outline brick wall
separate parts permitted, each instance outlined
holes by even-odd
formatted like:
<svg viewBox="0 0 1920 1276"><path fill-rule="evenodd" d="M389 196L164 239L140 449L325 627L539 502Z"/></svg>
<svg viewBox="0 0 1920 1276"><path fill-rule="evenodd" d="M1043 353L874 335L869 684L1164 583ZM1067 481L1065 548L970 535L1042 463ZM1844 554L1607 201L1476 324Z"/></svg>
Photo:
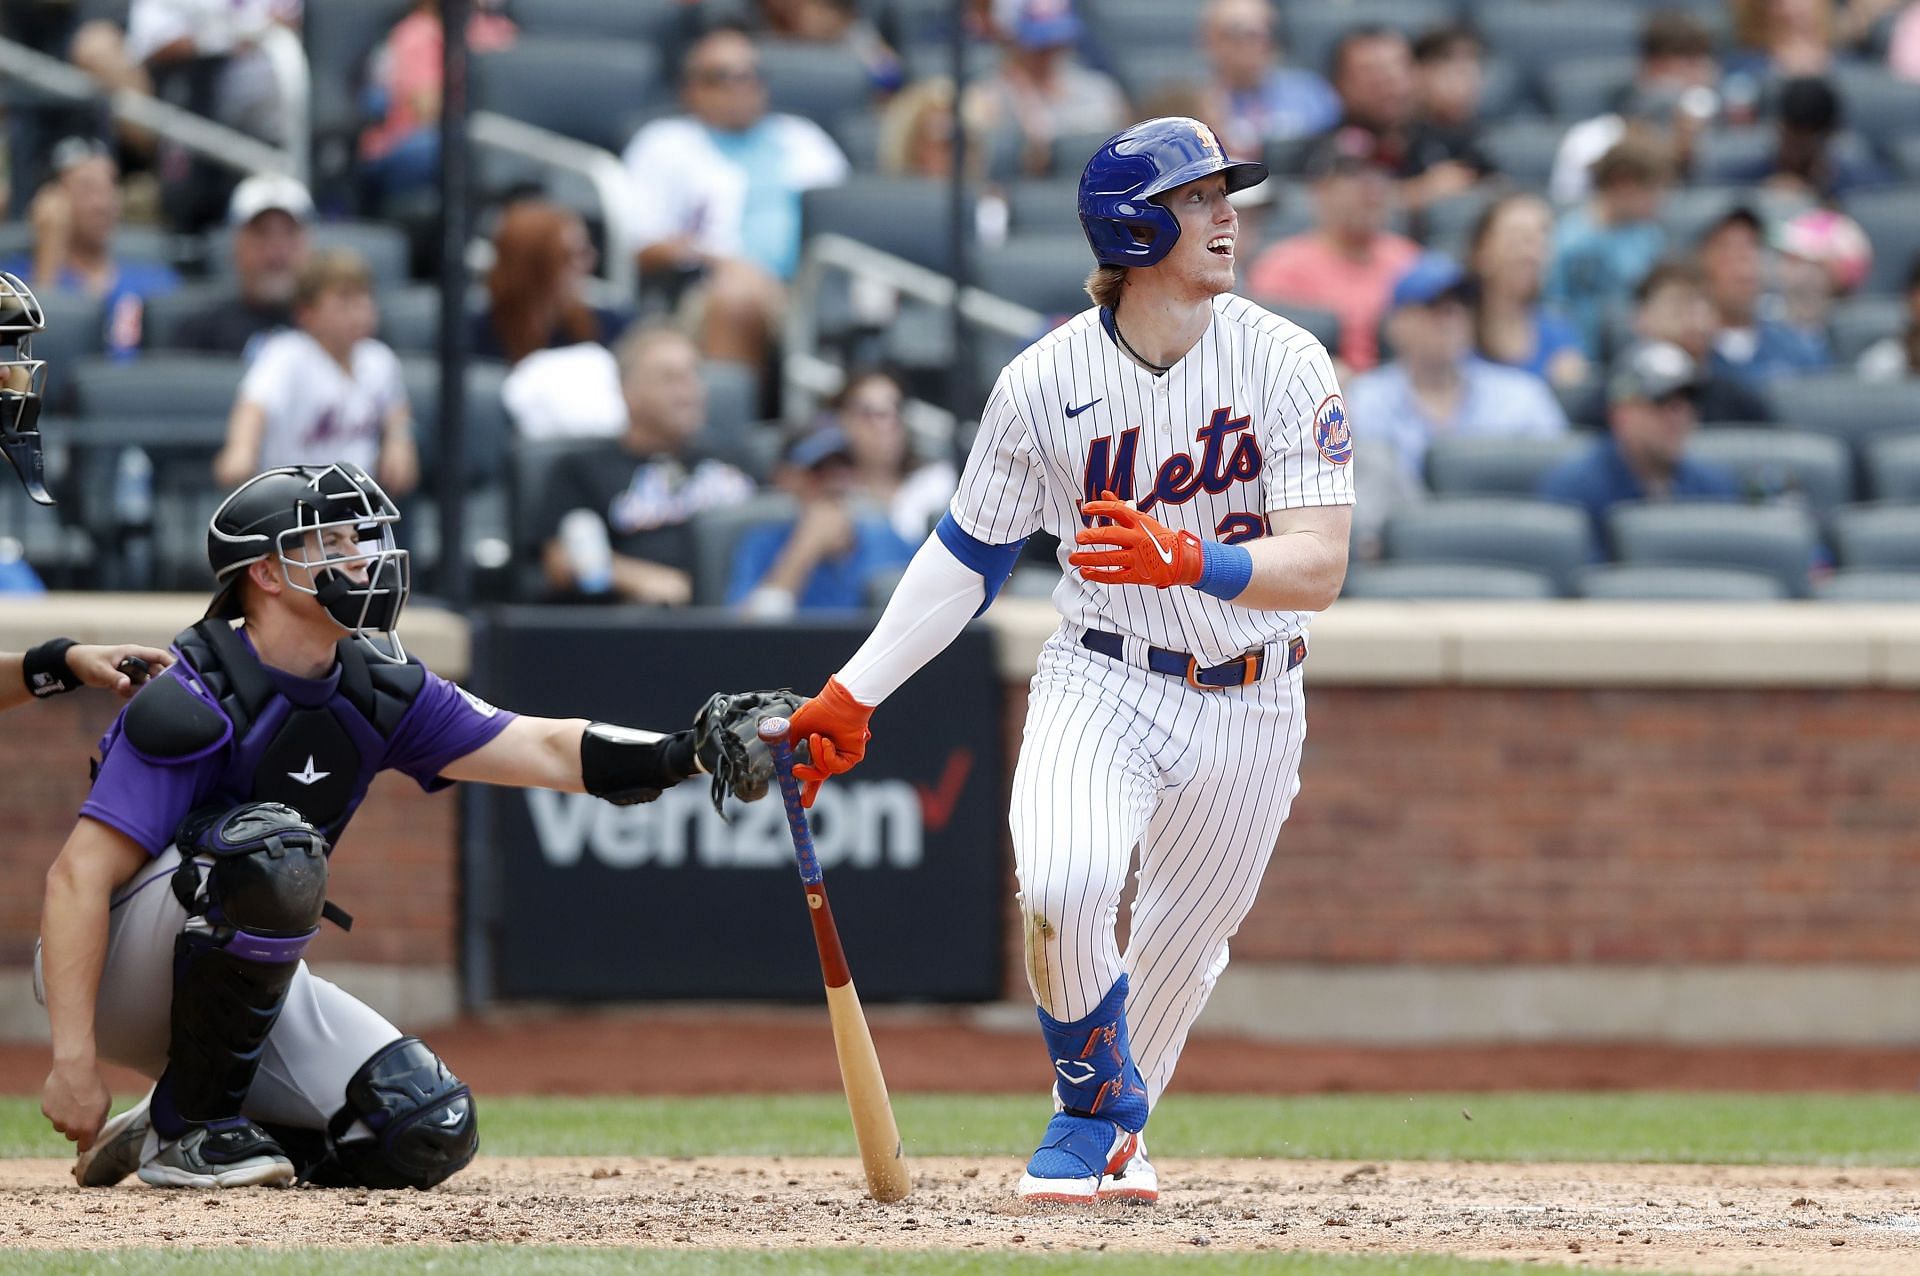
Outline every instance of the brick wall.
<svg viewBox="0 0 1920 1276"><path fill-rule="evenodd" d="M334 862L330 897L356 917L351 935L325 925L309 954L317 960L443 968L454 963L457 890L456 799L451 793L428 796L403 775L382 774L356 818ZM87 788L87 761L115 709L105 697L85 693L20 708L0 720L0 887L0 968L30 965L46 871L69 832Z"/></svg>
<svg viewBox="0 0 1920 1276"><path fill-rule="evenodd" d="M1554 690L1459 687L1321 687L1309 690L1309 732L1301 791L1254 910L1234 943L1235 961L1346 964L1920 963L1920 930L1911 920L1920 889L1920 695L1894 690ZM1010 747L1017 748L1026 691L1010 690ZM1021 991L1017 924L1010 927L1010 992Z"/></svg>

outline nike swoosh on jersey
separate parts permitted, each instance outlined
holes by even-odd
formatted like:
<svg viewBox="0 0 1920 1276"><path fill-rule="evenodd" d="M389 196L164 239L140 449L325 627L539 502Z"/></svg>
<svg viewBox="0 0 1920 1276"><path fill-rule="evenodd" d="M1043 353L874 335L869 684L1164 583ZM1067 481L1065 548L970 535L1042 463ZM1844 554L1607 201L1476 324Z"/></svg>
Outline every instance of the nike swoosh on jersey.
<svg viewBox="0 0 1920 1276"><path fill-rule="evenodd" d="M1101 402L1104 398L1098 398L1076 407L1069 405L1064 407L1065 416L1070 419L1074 418Z"/></svg>

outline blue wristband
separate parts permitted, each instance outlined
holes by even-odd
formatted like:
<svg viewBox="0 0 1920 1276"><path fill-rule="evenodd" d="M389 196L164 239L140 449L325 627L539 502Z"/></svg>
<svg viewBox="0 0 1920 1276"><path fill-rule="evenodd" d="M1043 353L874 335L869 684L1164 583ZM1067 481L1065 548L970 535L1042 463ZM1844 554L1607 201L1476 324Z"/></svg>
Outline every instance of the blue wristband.
<svg viewBox="0 0 1920 1276"><path fill-rule="evenodd" d="M1205 594L1230 601L1244 592L1252 577L1253 565L1250 553L1244 546L1211 541L1202 541L1202 575L1192 587Z"/></svg>

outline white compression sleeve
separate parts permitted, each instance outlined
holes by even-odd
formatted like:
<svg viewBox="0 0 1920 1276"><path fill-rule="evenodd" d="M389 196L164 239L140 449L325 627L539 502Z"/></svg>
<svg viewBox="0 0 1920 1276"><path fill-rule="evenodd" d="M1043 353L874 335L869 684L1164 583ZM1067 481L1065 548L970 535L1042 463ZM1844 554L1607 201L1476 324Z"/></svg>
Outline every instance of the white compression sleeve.
<svg viewBox="0 0 1920 1276"><path fill-rule="evenodd" d="M987 594L982 576L959 561L937 536L929 536L909 565L873 632L836 676L856 702L875 707L951 643L980 608Z"/></svg>

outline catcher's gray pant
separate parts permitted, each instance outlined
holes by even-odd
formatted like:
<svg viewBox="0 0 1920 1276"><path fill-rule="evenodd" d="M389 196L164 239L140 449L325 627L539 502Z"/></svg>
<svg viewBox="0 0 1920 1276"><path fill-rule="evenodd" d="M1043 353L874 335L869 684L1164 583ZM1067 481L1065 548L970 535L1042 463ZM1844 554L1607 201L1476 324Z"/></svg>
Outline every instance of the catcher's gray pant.
<svg viewBox="0 0 1920 1276"><path fill-rule="evenodd" d="M345 1085L371 1056L404 1035L376 1011L317 975L301 960L242 1111L252 1119L302 1129L322 1129L345 1104ZM95 1034L100 1057L157 1080L168 1062L175 938L186 926L187 914L169 885L181 859L177 848L169 848L118 891L111 900L109 944L96 1004ZM37 951L34 990L44 1005Z"/></svg>

